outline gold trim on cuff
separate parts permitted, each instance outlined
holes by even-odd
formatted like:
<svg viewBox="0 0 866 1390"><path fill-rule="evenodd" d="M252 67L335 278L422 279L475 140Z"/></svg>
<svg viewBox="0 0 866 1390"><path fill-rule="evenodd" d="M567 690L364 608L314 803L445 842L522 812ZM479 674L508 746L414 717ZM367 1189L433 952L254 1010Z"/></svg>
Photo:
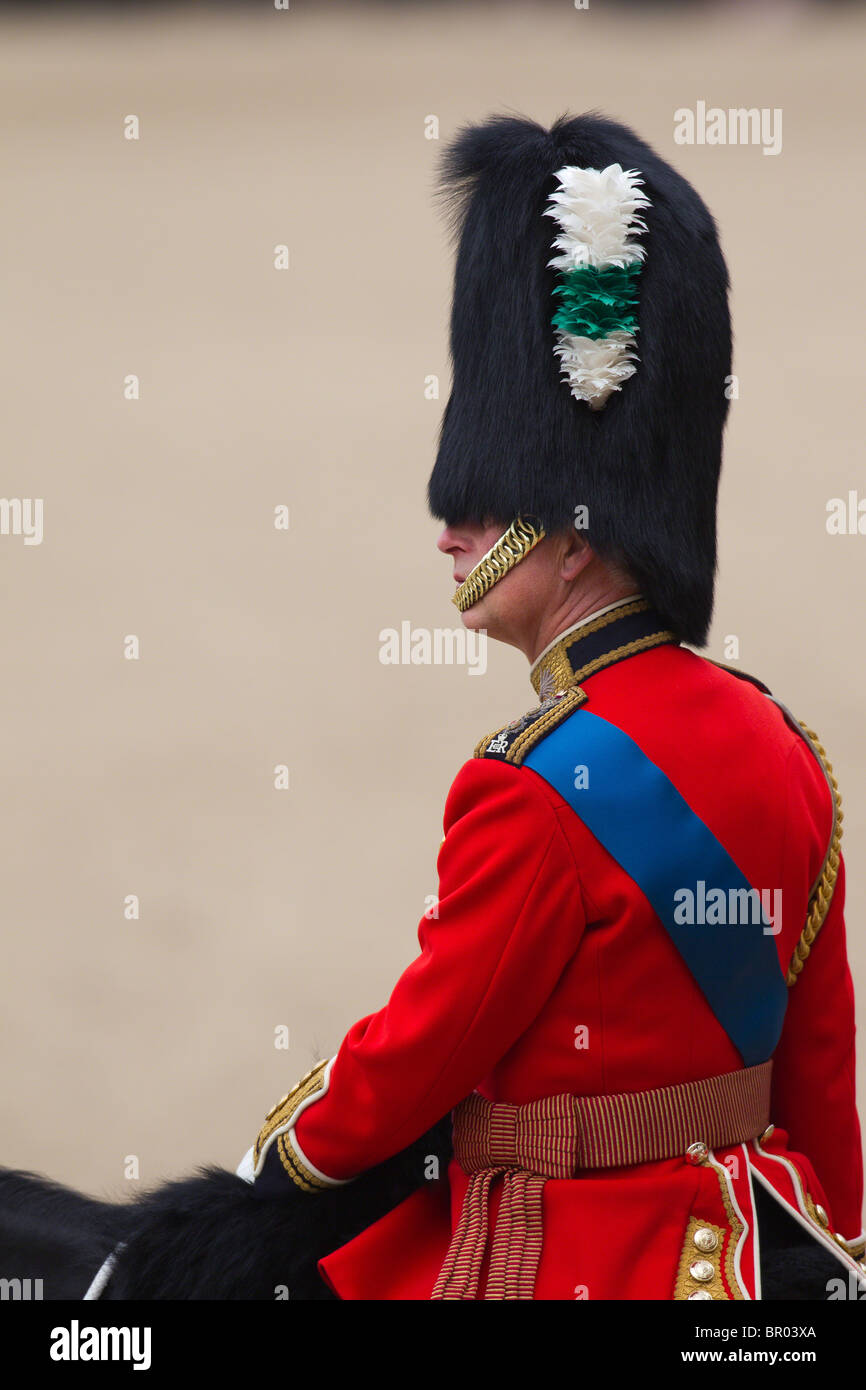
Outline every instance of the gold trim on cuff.
<svg viewBox="0 0 866 1390"><path fill-rule="evenodd" d="M302 1103L317 1092L323 1089L325 1082L324 1074L330 1059L325 1059L308 1072L282 1099L275 1104L265 1117L265 1121L256 1139L253 1150L253 1165L257 1170L261 1156L275 1132L281 1129L289 1128L293 1117ZM308 1182L318 1184L321 1188L328 1185L314 1176L304 1165L299 1165Z"/></svg>
<svg viewBox="0 0 866 1390"><path fill-rule="evenodd" d="M325 1190L333 1185L318 1178L301 1160L292 1140L292 1130L278 1136L277 1143L277 1153L283 1167L294 1183L305 1191L310 1192L316 1192Z"/></svg>

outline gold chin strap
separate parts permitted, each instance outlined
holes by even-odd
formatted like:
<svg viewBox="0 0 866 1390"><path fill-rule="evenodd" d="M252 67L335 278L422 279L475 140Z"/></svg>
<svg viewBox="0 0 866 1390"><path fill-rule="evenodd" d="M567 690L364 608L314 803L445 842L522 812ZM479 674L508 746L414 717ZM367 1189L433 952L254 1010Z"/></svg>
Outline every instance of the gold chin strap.
<svg viewBox="0 0 866 1390"><path fill-rule="evenodd" d="M452 600L461 613L466 611L490 590L500 579L532 550L545 535L543 528L533 526L528 520L518 517L482 558L456 590Z"/></svg>

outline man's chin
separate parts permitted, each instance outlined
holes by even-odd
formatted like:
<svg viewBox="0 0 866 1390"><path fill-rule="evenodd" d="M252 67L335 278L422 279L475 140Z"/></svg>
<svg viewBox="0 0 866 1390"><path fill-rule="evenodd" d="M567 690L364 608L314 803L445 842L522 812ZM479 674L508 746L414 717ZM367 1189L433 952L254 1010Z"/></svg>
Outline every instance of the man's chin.
<svg viewBox="0 0 866 1390"><path fill-rule="evenodd" d="M483 598L459 614L463 624L466 629L476 631L486 627L487 626L483 612L485 604Z"/></svg>
<svg viewBox="0 0 866 1390"><path fill-rule="evenodd" d="M460 614L464 627L470 631L485 631L488 637L494 640L502 640L498 630L499 626L496 615L495 605L490 603L485 595L469 608Z"/></svg>

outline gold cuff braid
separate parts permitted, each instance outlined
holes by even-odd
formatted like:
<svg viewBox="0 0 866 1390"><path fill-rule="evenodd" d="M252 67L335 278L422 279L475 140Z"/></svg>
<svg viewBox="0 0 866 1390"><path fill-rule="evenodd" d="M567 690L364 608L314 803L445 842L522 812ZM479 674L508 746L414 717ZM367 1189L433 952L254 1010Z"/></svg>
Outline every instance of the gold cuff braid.
<svg viewBox="0 0 866 1390"><path fill-rule="evenodd" d="M283 1167L296 1185L309 1192L325 1190L331 1185L312 1173L300 1158L291 1139L291 1122L301 1104L324 1087L328 1059L324 1059L308 1072L269 1112L255 1142L253 1153L254 1168L258 1168L260 1158L277 1131L281 1131L277 1136L277 1152Z"/></svg>
<svg viewBox="0 0 866 1390"><path fill-rule="evenodd" d="M843 815L838 784L826 753L816 734L802 722L798 721L819 758L832 791L834 806L834 819L830 842L820 876L812 892L806 923L792 955L786 977L786 984L790 987L795 984L810 953L813 944L829 912L839 870Z"/></svg>
<svg viewBox="0 0 866 1390"><path fill-rule="evenodd" d="M462 614L482 597L512 568L529 553L546 534L541 526L535 527L528 520L518 517L487 553L482 558L458 588L452 600Z"/></svg>

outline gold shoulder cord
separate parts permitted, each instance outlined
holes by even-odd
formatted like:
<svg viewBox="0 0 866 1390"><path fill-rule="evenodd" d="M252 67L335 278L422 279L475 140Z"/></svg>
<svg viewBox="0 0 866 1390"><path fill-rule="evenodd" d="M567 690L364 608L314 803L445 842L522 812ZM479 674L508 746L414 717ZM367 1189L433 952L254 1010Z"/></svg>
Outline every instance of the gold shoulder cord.
<svg viewBox="0 0 866 1390"><path fill-rule="evenodd" d="M786 977L786 983L790 988L795 984L810 953L813 944L828 914L839 871L843 813L838 783L826 753L816 734L801 721L797 721L821 764L832 793L834 810L834 817L830 843L817 881L812 890L806 923L791 958Z"/></svg>

